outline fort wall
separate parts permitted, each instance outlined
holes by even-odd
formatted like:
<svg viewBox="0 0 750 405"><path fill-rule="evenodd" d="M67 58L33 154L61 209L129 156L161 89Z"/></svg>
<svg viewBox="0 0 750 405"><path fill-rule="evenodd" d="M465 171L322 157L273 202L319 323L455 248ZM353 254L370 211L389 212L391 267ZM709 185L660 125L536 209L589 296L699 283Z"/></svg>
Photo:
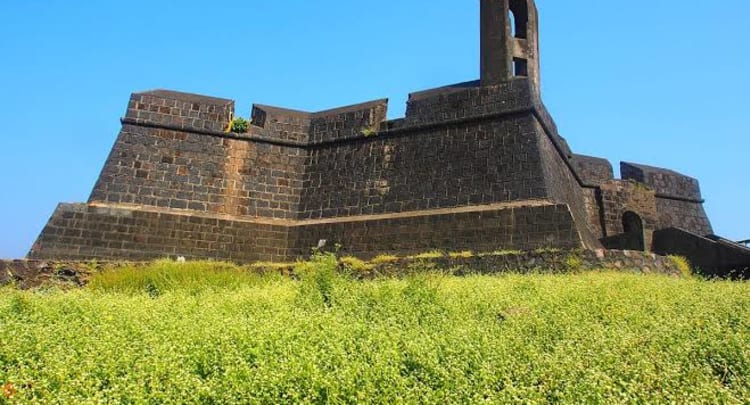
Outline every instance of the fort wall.
<svg viewBox="0 0 750 405"><path fill-rule="evenodd" d="M252 108L249 130L243 133L228 132L235 114L233 100L160 90L132 94L121 130L87 204L60 204L29 254L33 258L96 259L122 258L140 260L172 255L240 261L287 260L307 255L322 240L343 245L345 251L365 257L381 253L411 253L426 250L478 250L555 248L651 248L654 230L676 227L701 236L712 232L697 180L673 171L623 162L621 180L616 180L609 161L573 153L540 98L537 10L533 0L482 0L480 79L410 94L405 117L387 121L388 100L382 99L315 113L256 104Z"/></svg>
<svg viewBox="0 0 750 405"><path fill-rule="evenodd" d="M132 204L177 209L185 209L210 213L275 218L293 218L298 209L299 197L303 183L304 151L298 148L188 131L178 131L150 126L125 124L106 163L89 201L117 204Z"/></svg>
<svg viewBox="0 0 750 405"><path fill-rule="evenodd" d="M235 104L229 100L165 91L137 93L131 97L121 131L87 205L60 205L29 255L33 258L99 259L118 258L141 260L172 255L240 261L285 260L304 256L321 240L342 244L346 251L365 257L377 253L410 253L437 248L459 250L534 249L542 247L600 248L599 239L621 234L623 211L632 210L645 219L647 245L653 230L687 221L691 230L711 228L699 201L700 191L696 181L667 170L626 164L622 173L644 185L613 180L611 165L605 160L572 153L527 79L519 78L494 86L478 87L472 82L411 94L406 118L386 122L387 100L380 100L313 114L255 104L251 129L245 134L226 133Z"/></svg>
<svg viewBox="0 0 750 405"><path fill-rule="evenodd" d="M622 162L621 167L622 178L635 181L646 185L655 191L658 216L658 228L680 228L694 233L698 235L708 235L714 233L703 206L704 201L702 197L698 180L667 169L660 168L637 164Z"/></svg>
<svg viewBox="0 0 750 405"><path fill-rule="evenodd" d="M345 253L368 257L383 253L404 254L419 253L439 247L448 251L492 251L500 249L531 250L552 246L571 249L583 248L567 205L541 202L509 203L475 207L420 211L412 213L377 215L323 220L291 221L244 219L186 211L168 210L154 208L81 204L60 204L29 254L29 259L50 260L69 260L108 259L145 260L181 256L191 259L229 260L241 263L260 261L287 261L308 256L320 240L326 240L329 247L341 244Z"/></svg>

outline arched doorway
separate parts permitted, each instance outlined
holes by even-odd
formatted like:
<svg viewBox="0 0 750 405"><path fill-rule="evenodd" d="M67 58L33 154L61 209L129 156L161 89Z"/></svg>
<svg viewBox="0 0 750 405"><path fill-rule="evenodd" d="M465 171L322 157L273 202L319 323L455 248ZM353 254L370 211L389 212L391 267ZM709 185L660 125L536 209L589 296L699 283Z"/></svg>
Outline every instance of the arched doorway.
<svg viewBox="0 0 750 405"><path fill-rule="evenodd" d="M645 251L645 243L644 226L642 218L636 213L631 211L628 211L623 214L622 220L624 233L632 237L632 244L634 248L641 251Z"/></svg>

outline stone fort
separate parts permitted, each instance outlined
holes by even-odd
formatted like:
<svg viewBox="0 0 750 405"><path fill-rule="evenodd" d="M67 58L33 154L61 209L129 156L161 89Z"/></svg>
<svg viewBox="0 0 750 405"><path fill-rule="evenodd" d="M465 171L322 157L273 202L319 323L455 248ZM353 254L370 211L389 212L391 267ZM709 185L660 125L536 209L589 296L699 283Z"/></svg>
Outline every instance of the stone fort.
<svg viewBox="0 0 750 405"><path fill-rule="evenodd" d="M697 180L670 170L634 163L621 163L621 179L616 179L609 161L574 153L561 135L540 97L538 14L533 0L481 0L481 79L410 94L404 119L387 120L388 100L377 100L320 112L307 112L254 104L249 129L242 133L229 132L236 108L232 100L163 90L132 94L117 139L87 203L59 205L28 255L32 259L119 259L142 260L171 256L239 261L284 261L305 256L322 240L341 244L346 252L368 258L381 253L406 254L436 249L459 251L531 250L540 248L649 250L661 254L682 254L706 270L721 271L749 266L750 249L714 236Z"/></svg>

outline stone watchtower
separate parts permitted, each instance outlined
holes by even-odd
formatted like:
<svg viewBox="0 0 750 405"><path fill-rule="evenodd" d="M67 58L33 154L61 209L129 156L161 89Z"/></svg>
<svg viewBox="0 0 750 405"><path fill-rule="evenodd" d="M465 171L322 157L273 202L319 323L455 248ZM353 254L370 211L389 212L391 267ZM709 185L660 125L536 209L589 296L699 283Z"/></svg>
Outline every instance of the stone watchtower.
<svg viewBox="0 0 750 405"><path fill-rule="evenodd" d="M481 0L481 85L485 86L498 84L509 81L515 77L528 77L536 90L540 90L540 74L537 8L533 0Z"/></svg>

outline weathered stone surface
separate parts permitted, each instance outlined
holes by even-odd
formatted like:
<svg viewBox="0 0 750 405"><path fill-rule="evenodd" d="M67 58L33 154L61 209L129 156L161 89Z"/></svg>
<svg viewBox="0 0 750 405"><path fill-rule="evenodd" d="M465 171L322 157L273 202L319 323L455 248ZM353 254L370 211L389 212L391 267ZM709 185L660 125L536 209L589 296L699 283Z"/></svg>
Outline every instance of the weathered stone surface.
<svg viewBox="0 0 750 405"><path fill-rule="evenodd" d="M525 204L520 203L485 206L461 209L446 209L400 214L304 221L279 221L240 219L224 216L189 214L166 210L138 208L121 208L80 204L60 204L28 256L32 259L58 259L62 260L109 259L145 260L181 256L191 259L219 259L244 263L266 260L286 261L308 256L321 239L326 239L331 244L341 244L346 252L366 257L382 252L404 254L420 252L438 247L448 250L479 249L483 250L508 249L534 249L552 246L583 248L567 205L536 202Z"/></svg>
<svg viewBox="0 0 750 405"><path fill-rule="evenodd" d="M539 89L538 14L533 0L482 0L481 79L410 94L405 118L387 121L387 99L313 113L255 104L249 131L242 134L225 133L235 112L232 100L161 90L132 94L119 136L86 205L60 205L31 251L30 258L92 258L141 260L173 255L241 261L282 260L303 256L321 238L340 243L349 251L368 257L384 251L400 253L434 249L533 249L539 247L632 248L651 249L653 231L675 227L700 235L712 234L697 180L669 170L636 164L622 163L622 180L615 180L611 164L604 159L574 154L541 100Z"/></svg>
<svg viewBox="0 0 750 405"><path fill-rule="evenodd" d="M728 277L742 279L750 279L750 248L739 244L728 241L713 235L701 236L682 229L671 228L658 230L654 236L654 250L660 254L676 254L687 258L701 275L708 277Z"/></svg>

